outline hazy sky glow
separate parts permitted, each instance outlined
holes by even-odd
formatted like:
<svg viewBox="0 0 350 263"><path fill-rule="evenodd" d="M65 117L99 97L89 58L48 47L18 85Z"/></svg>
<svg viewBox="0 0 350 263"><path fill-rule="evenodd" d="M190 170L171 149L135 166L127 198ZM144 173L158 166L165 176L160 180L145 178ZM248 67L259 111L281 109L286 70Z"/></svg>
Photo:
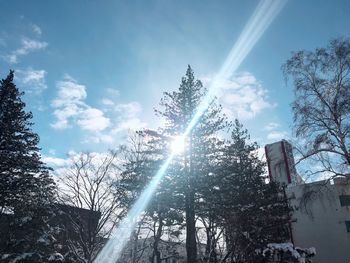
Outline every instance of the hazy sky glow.
<svg viewBox="0 0 350 263"><path fill-rule="evenodd" d="M0 1L4 11L0 19L0 73L3 78L11 67L16 70L17 85L26 92L24 99L34 114L35 129L40 135L43 155L50 161L59 163L71 151L103 151L124 142L128 129L147 127L156 127L158 123L153 113L164 91L169 91L177 88L188 64L192 66L196 75L206 83L210 83L224 61L247 21L257 5L258 1L110 1L99 2L95 1L16 1ZM221 88L226 94L220 101L223 105L225 113L232 118L238 117L261 145L289 135L292 121L289 104L293 97L290 88L286 87L280 68L293 50L312 49L323 46L333 37L350 35L350 3L346 1L289 1L231 78L223 83Z"/></svg>

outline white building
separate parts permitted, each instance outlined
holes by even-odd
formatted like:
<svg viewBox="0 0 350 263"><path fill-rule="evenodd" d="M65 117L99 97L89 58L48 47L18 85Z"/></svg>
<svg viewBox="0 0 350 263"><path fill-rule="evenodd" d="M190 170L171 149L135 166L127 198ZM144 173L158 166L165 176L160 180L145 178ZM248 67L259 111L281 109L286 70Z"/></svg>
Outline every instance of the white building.
<svg viewBox="0 0 350 263"><path fill-rule="evenodd" d="M290 200L290 205L294 210L290 226L291 234L291 241L295 246L307 248L312 247L316 247L316 255L312 261L316 263L343 263L350 262L350 182L343 179L335 179L332 184L328 181L320 181L312 183L304 183L296 173L292 151L292 147L287 141L283 140L272 144L266 145L265 150L269 171L270 179L287 184L286 193Z"/></svg>

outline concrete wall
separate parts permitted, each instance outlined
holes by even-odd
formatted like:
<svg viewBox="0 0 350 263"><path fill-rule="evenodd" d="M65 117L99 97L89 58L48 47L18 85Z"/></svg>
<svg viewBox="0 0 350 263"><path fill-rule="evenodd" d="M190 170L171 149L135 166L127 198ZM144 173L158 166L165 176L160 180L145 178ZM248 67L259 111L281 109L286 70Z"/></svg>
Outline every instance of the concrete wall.
<svg viewBox="0 0 350 263"><path fill-rule="evenodd" d="M297 175L296 169L295 168L295 164L293 155L292 146L288 141L284 140L269 144L265 145L265 152L268 166L269 174L270 179L286 184L298 184L302 183L301 177Z"/></svg>
<svg viewBox="0 0 350 263"><path fill-rule="evenodd" d="M291 199L291 204L294 209L293 215L292 230L294 245L305 248L312 247L316 247L316 256L312 261L318 263L341 263L350 262L350 234L347 230L345 221L350 219L350 206L340 206L339 195L350 194L350 186L348 182L336 182L332 185L324 181L314 183L292 186L287 188L287 194Z"/></svg>
<svg viewBox="0 0 350 263"><path fill-rule="evenodd" d="M290 200L290 204L293 209L293 219L291 225L292 241L294 245L304 248L315 247L317 255L313 258L313 262L318 263L343 263L350 262L350 223L348 230L345 222L350 220L350 181L335 179L333 184L327 181L321 181L305 184L296 172L292 151L292 147L287 141L283 140L275 143L266 145L265 149L268 165L270 179L286 185L286 193ZM339 195L349 195L349 205L341 206Z"/></svg>

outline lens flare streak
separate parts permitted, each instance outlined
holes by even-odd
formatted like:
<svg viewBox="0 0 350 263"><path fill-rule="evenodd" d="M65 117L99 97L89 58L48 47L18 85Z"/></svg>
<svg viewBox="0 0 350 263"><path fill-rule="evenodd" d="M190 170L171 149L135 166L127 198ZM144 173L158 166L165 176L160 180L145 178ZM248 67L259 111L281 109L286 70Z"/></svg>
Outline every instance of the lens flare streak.
<svg viewBox="0 0 350 263"><path fill-rule="evenodd" d="M220 88L220 84L231 77L254 46L286 3L288 0L261 0L253 14L227 57L220 70L214 78L209 87L207 94L197 109L196 113L182 136L183 138L188 135L205 112L215 96L219 97L221 92ZM110 239L99 253L94 261L96 263L115 263L120 257L126 244L129 240L136 224L138 219L148 204L157 186L164 175L176 152L173 151L138 199L126 216L120 223Z"/></svg>
<svg viewBox="0 0 350 263"><path fill-rule="evenodd" d="M259 2L259 3L253 14L227 57L220 70L214 78L209 86L207 95L206 96L198 107L196 113L189 124L184 134L184 137L188 135L215 97L219 97L221 93L220 87L223 82L231 77L257 42L286 3L286 0L267 0Z"/></svg>
<svg viewBox="0 0 350 263"><path fill-rule="evenodd" d="M96 263L115 263L120 256L124 247L129 240L132 233L134 229L139 217L151 199L152 195L163 176L174 156L172 152L168 158L151 181L128 213L126 217L122 220L110 239L103 248L94 261Z"/></svg>

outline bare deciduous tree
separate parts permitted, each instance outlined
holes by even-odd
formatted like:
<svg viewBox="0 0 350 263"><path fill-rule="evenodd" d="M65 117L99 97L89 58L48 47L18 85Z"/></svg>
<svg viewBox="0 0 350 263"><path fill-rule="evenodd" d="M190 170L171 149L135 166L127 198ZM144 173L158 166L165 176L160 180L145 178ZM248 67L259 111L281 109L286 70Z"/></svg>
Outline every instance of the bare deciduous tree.
<svg viewBox="0 0 350 263"><path fill-rule="evenodd" d="M302 156L300 161L307 160L314 160L318 162L317 169L312 171L313 174L318 173L328 174L332 177L337 176L343 176L350 177L350 40L339 38L330 42L330 45L326 48L320 48L313 51L301 51L294 53L290 59L283 66L284 73L287 78L292 77L294 85L295 99L292 105L294 116L295 135L301 140L303 147L299 150Z"/></svg>
<svg viewBox="0 0 350 263"><path fill-rule="evenodd" d="M79 215L66 213L70 220L70 224L75 232L71 239L68 242L70 251L82 262L91 262L105 241L110 235L112 230L125 211L123 207L122 200L123 191L118 185L120 174L117 157L117 152L110 152L105 154L81 153L71 158L71 166L63 171L60 175L59 183L60 187L59 194L62 203L83 209L87 209L89 213L81 212Z"/></svg>

